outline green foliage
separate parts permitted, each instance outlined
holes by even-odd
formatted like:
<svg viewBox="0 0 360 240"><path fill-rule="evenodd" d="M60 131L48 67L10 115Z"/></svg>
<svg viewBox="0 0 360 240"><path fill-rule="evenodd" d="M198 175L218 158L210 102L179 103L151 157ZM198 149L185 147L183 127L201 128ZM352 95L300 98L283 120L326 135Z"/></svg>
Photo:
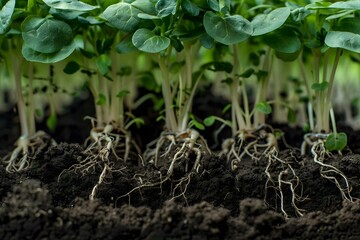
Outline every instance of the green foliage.
<svg viewBox="0 0 360 240"><path fill-rule="evenodd" d="M352 32L329 31L331 32L328 32L325 39L325 43L330 47L335 48L340 48L355 52L360 53L360 34L350 33Z"/></svg>
<svg viewBox="0 0 360 240"><path fill-rule="evenodd" d="M98 69L100 73L101 74L105 76L109 71L111 66L111 59L108 55L104 54L102 54L97 58L96 63Z"/></svg>
<svg viewBox="0 0 360 240"><path fill-rule="evenodd" d="M23 21L21 28L22 32L22 36L24 40L24 44L35 51L46 54L49 54L57 52L67 45L72 41L72 30L70 26L66 23L62 21L54 19L48 18L42 18L34 17L30 16Z"/></svg>
<svg viewBox="0 0 360 240"><path fill-rule="evenodd" d="M243 17L239 15L232 15L234 16L227 15L223 16L210 11L205 13L204 18L204 26L207 34L217 41L223 44L228 45L239 43L245 40L250 37L253 32L253 28L251 24L248 20Z"/></svg>
<svg viewBox="0 0 360 240"><path fill-rule="evenodd" d="M325 146L328 151L333 151L337 150L340 151L344 149L347 145L347 136L345 133L339 132L341 133L334 133L329 135L326 139Z"/></svg>
<svg viewBox="0 0 360 240"><path fill-rule="evenodd" d="M3 34L7 32L11 26L13 13L14 13L15 5L16 0L9 0L2 8L0 12L0 34Z"/></svg>
<svg viewBox="0 0 360 240"><path fill-rule="evenodd" d="M252 28L253 26L253 31L252 36L257 36L265 34L273 31L282 26L290 15L290 9L287 7L283 7L281 8L277 8L270 12L266 14L262 14L256 15L254 19L251 22Z"/></svg>
<svg viewBox="0 0 360 240"><path fill-rule="evenodd" d="M255 107L256 110L261 112L265 114L270 114L272 111L272 107L266 102L258 102Z"/></svg>
<svg viewBox="0 0 360 240"><path fill-rule="evenodd" d="M68 0L64 1L58 0L43 0L45 4L52 8L56 9L72 11L82 11L84 12L93 10L98 8L98 6L93 6L77 0Z"/></svg>
<svg viewBox="0 0 360 240"><path fill-rule="evenodd" d="M135 47L142 51L150 53L157 53L162 51L169 47L170 43L170 39L168 37L156 35L155 33L150 30L143 28L137 30L134 34L132 38L132 41Z"/></svg>
<svg viewBox="0 0 360 240"><path fill-rule="evenodd" d="M66 74L73 74L79 70L80 70L80 66L77 62L73 61L69 61L71 62L68 62L63 70Z"/></svg>
<svg viewBox="0 0 360 240"><path fill-rule="evenodd" d="M312 89L316 91L324 91L328 88L329 84L329 83L325 81L321 83L313 83L311 86Z"/></svg>

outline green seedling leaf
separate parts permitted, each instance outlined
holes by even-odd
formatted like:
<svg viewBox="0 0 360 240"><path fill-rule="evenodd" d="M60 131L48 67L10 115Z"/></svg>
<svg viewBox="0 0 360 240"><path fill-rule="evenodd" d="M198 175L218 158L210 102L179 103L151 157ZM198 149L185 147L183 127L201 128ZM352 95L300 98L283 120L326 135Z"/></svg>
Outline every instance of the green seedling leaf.
<svg viewBox="0 0 360 240"><path fill-rule="evenodd" d="M278 52L290 54L299 52L301 48L301 42L297 35L291 30L286 28L282 28L275 31L266 35L263 37L263 41L272 48Z"/></svg>
<svg viewBox="0 0 360 240"><path fill-rule="evenodd" d="M360 10L360 1L356 0L351 0L349 1L339 1L334 3L329 6L328 7L328 8L343 9L356 10Z"/></svg>
<svg viewBox="0 0 360 240"><path fill-rule="evenodd" d="M331 32L328 32L325 38L325 42L327 46L334 48L340 48L355 52L360 53L360 34L350 33L352 32L329 31Z"/></svg>
<svg viewBox="0 0 360 240"><path fill-rule="evenodd" d="M224 114L230 110L232 106L231 104L228 104L223 108L222 113Z"/></svg>
<svg viewBox="0 0 360 240"><path fill-rule="evenodd" d="M98 6L93 6L83 2L76 0L43 0L44 3L50 7L56 9L74 11L82 11L84 12L93 10L99 8Z"/></svg>
<svg viewBox="0 0 360 240"><path fill-rule="evenodd" d="M348 11L343 11L337 14L330 15L330 16L325 18L326 21L327 19L327 21L336 19L341 18L348 15L353 13L353 10L346 10Z"/></svg>
<svg viewBox="0 0 360 240"><path fill-rule="evenodd" d="M16 0L9 0L2 8L0 12L0 34L4 34L6 32L10 29L12 16L14 12Z"/></svg>
<svg viewBox="0 0 360 240"><path fill-rule="evenodd" d="M253 36L257 36L261 35L266 34L275 30L283 25L289 16L290 14L290 9L287 7L282 7L276 9L272 11L267 14L262 14L255 16L255 17L251 22L253 29L252 37Z"/></svg>
<svg viewBox="0 0 360 240"><path fill-rule="evenodd" d="M110 57L104 53L97 58L96 63L98 69L100 73L104 76L109 72L111 65L112 62Z"/></svg>
<svg viewBox="0 0 360 240"><path fill-rule="evenodd" d="M328 151L334 151L336 150L340 151L344 149L347 145L347 136L345 133L341 132L336 134L335 133L331 134L326 138L325 147Z"/></svg>
<svg viewBox="0 0 360 240"><path fill-rule="evenodd" d="M76 62L75 61L72 61L68 62L63 70L66 74L73 74L79 70L80 69L80 65Z"/></svg>
<svg viewBox="0 0 360 240"><path fill-rule="evenodd" d="M125 39L124 39L119 43L116 45L116 51L121 54L122 53L127 53L137 50L137 48L133 45L132 40L130 37Z"/></svg>
<svg viewBox="0 0 360 240"><path fill-rule="evenodd" d="M196 128L200 130L205 130L205 126L196 120L195 119L191 119L193 120L190 120L189 125L190 128L194 126Z"/></svg>
<svg viewBox="0 0 360 240"><path fill-rule="evenodd" d="M51 15L59 19L61 19L72 20L77 18L82 14L84 14L84 12L80 11L70 10L72 11L67 10L63 10L51 8L49 12Z"/></svg>
<svg viewBox="0 0 360 240"><path fill-rule="evenodd" d="M341 19L334 27L333 25L332 31L349 32L353 33L358 34L360 33L360 17L355 17L357 18L347 18Z"/></svg>
<svg viewBox="0 0 360 240"><path fill-rule="evenodd" d="M23 45L22 50L22 54L27 61L37 62L42 63L55 63L60 61L66 58L71 55L74 50L78 47L78 44L74 41L73 41L68 45L63 47L60 51L53 53L47 54L36 51L25 44Z"/></svg>
<svg viewBox="0 0 360 240"><path fill-rule="evenodd" d="M200 37L200 42L203 47L207 49L211 49L214 45L214 41L213 38L211 38L208 34L204 33L206 34L202 34Z"/></svg>
<svg viewBox="0 0 360 240"><path fill-rule="evenodd" d="M249 78L255 71L253 68L250 68L248 69L244 72L239 75L239 77L245 78Z"/></svg>
<svg viewBox="0 0 360 240"><path fill-rule="evenodd" d="M120 91L116 96L116 97L121 98L125 97L126 96L130 93L128 90L122 90L124 91Z"/></svg>
<svg viewBox="0 0 360 240"><path fill-rule="evenodd" d="M170 43L170 39L164 36L161 36L157 35L153 32L147 29L142 28L137 30L134 34L132 38L132 41L135 47L142 51L150 53L157 53L162 51L169 47Z"/></svg>
<svg viewBox="0 0 360 240"><path fill-rule="evenodd" d="M127 32L131 32L136 30L140 24L140 20L138 16L138 14L143 12L141 10L133 6L132 4L124 2L119 2L121 3L114 4L107 7L100 17L104 18L106 20L117 29Z"/></svg>
<svg viewBox="0 0 360 240"><path fill-rule="evenodd" d="M166 17L170 15L174 15L176 13L177 1L175 0L160 0L156 3L155 8L158 13L157 16L162 17L160 18Z"/></svg>
<svg viewBox="0 0 360 240"><path fill-rule="evenodd" d="M270 105L266 102L260 102L256 104L255 108L256 110L261 112L265 114L270 114L272 111L272 109Z"/></svg>
<svg viewBox="0 0 360 240"><path fill-rule="evenodd" d="M184 48L183 43L182 45L181 41L176 38L172 37L171 39L170 37L170 42L172 47L174 47L174 48L177 52L181 52Z"/></svg>
<svg viewBox="0 0 360 240"><path fill-rule="evenodd" d="M56 19L52 19L35 17L30 16L25 19L21 26L23 40L25 45L29 48L33 49L34 51L46 54L56 53L71 42L73 38L72 35L72 30L70 26L66 23L62 21Z"/></svg>
<svg viewBox="0 0 360 240"><path fill-rule="evenodd" d="M53 132L56 130L57 122L57 116L56 114L52 114L47 118L46 123L46 125L49 130Z"/></svg>
<svg viewBox="0 0 360 240"><path fill-rule="evenodd" d="M327 89L329 84L327 81L325 81L321 83L314 83L311 85L311 89L315 90L316 91L323 91Z"/></svg>
<svg viewBox="0 0 360 240"><path fill-rule="evenodd" d="M216 119L215 118L214 116L210 116L206 118L205 118L203 122L204 122L205 126L209 127L213 125L214 124Z"/></svg>
<svg viewBox="0 0 360 240"><path fill-rule="evenodd" d="M308 16L311 14L311 11L310 11L303 7L298 7L300 8L297 8L291 11L291 16L293 20L293 21L297 22L301 22L302 21Z"/></svg>
<svg viewBox="0 0 360 240"><path fill-rule="evenodd" d="M140 13L137 15L140 19L149 20L157 20L161 19L161 17L157 16L144 13Z"/></svg>
<svg viewBox="0 0 360 240"><path fill-rule="evenodd" d="M96 105L100 105L100 106L105 104L106 103L106 99L105 95L100 93L96 102Z"/></svg>
<svg viewBox="0 0 360 240"><path fill-rule="evenodd" d="M232 84L234 80L232 80L234 79L229 77L220 81L222 82L220 83L224 83L228 85Z"/></svg>
<svg viewBox="0 0 360 240"><path fill-rule="evenodd" d="M227 62L210 62L201 66L201 69L205 70L204 69L216 72L221 71L228 72L226 73L231 73L233 68L233 65L231 63Z"/></svg>
<svg viewBox="0 0 360 240"><path fill-rule="evenodd" d="M250 22L246 19L239 15L235 15L231 16L230 15L220 16L212 12L205 12L203 23L207 34L217 41L223 44L228 45L239 43L247 39L253 32L252 26Z"/></svg>
<svg viewBox="0 0 360 240"><path fill-rule="evenodd" d="M181 6L188 15L193 16L198 16L200 12L200 8L199 8L193 3L189 0L182 0L181 2Z"/></svg>

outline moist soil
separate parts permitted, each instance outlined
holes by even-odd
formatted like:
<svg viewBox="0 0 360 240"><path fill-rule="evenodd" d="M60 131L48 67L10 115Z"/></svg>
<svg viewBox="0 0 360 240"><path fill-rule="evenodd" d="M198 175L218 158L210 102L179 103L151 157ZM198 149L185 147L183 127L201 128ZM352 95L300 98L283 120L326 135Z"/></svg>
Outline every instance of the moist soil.
<svg viewBox="0 0 360 240"><path fill-rule="evenodd" d="M216 143L211 134L216 126L201 133L216 151L203 157L200 169L196 172L191 173L184 171L186 163L193 162L196 156L189 154L187 159L181 159L175 166L173 175L166 181L161 181L166 175L167 168L154 166L150 164L143 165L141 158L115 164L114 168L119 170L109 174L105 180L97 189L94 200L89 200L89 196L102 171L101 163L87 172L80 172L70 168L86 158L82 144L89 133L91 125L83 120L84 115L92 115L91 100L79 100L69 107L67 115L59 116L57 132L49 133L57 142L57 146L48 146L33 156L31 168L19 173L7 173L3 165L0 165L0 239L160 239L360 239L360 178L360 133L340 124L339 130L347 132L350 148L341 155L335 153L326 157L326 163L335 166L346 175L351 186L352 201L345 200L335 183L321 176L319 165L314 162L311 155L301 156L299 149L303 134L302 129L284 125L271 124L283 131L286 139L291 148L280 142L279 159L290 162L301 183L296 189L297 196L302 196L296 202L296 206L303 211L303 217L297 214L292 203L292 193L289 185L283 184L283 206L281 209L281 195L278 189L277 176L285 167L278 163L267 169L268 161L264 156L257 161L245 158L236 170L231 170L225 159L218 154ZM145 105L135 115L143 118L146 123L144 127L132 131L134 138L142 149L162 132L161 126L154 124L156 116L150 105ZM17 117L13 111L0 115L0 157L10 153L19 134ZM194 110L200 118L208 111L217 115L221 115L222 100L203 97ZM267 181L266 169L270 172L274 182ZM38 127L43 129L47 127L40 123ZM344 188L344 181L340 181L340 187ZM143 183L154 183L139 187ZM284 210L289 218L284 218ZM341 179L337 174L330 175Z"/></svg>

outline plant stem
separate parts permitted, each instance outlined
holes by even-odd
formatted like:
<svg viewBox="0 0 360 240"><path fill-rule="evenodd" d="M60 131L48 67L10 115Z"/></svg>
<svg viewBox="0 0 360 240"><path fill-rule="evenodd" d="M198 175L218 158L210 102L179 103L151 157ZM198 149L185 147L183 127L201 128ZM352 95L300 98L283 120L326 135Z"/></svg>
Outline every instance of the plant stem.
<svg viewBox="0 0 360 240"><path fill-rule="evenodd" d="M173 101L172 103L173 97L171 91L170 80L170 76L166 62L166 57L160 56L159 54L159 64L163 79L162 84L162 91L165 103L165 124L166 128L170 131L176 132L178 129L178 127L173 107Z"/></svg>
<svg viewBox="0 0 360 240"><path fill-rule="evenodd" d="M332 68L329 79L329 84L327 90L326 95L324 98L324 114L327 126L327 130L330 131L329 124L329 113L332 108L332 102L331 104L332 98L333 86L334 84L335 76L337 68L342 51L339 47L336 51L336 52ZM334 132L334 128L333 126L333 130Z"/></svg>

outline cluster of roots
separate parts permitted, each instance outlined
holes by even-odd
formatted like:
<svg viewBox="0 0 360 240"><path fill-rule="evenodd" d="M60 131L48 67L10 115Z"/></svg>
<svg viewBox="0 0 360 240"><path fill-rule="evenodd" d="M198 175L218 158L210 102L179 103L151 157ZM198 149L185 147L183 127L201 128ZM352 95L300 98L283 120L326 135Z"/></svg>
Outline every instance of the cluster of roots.
<svg viewBox="0 0 360 240"><path fill-rule="evenodd" d="M171 193L173 198L177 198L181 196L186 200L185 193L193 175L194 174L201 174L201 167L205 157L211 153L204 138L195 130L189 129L183 132L163 132L159 138L149 143L143 157L143 165L150 164L157 170L157 177L155 179L146 177L146 175L141 176L139 173L133 177L138 181L138 186L133 189L125 195L118 197L120 198L128 196L135 191L140 191L144 188L152 188L161 187L165 182L170 181L173 185Z"/></svg>
<svg viewBox="0 0 360 240"><path fill-rule="evenodd" d="M280 203L280 209L286 219L289 216L285 208L285 202L289 197L285 197L283 193L290 193L290 203L293 208L296 215L301 216L303 215L304 210L298 207L298 204L306 199L303 195L303 187L300 179L296 172L301 162L296 159L292 152L286 159L282 159L279 155L277 140L274 129L267 125L262 125L255 129L249 130L241 130L234 138L224 141L221 154L226 157L226 159L232 170L235 170L241 166L241 161L245 159L250 159L256 162L263 161L267 162L265 172L267 179L265 186L265 202L268 197L267 194L270 189L275 190L276 196ZM326 150L325 145L327 134L320 134L310 133L305 135L301 151L303 155L306 153L306 148L310 147L314 162L319 165L320 175L324 178L329 180L335 184L340 191L344 200L354 201L350 194L351 188L345 175L337 168L329 164L324 161L331 156L330 152Z"/></svg>
<svg viewBox="0 0 360 240"><path fill-rule="evenodd" d="M28 169L31 165L32 159L35 159L38 154L47 147L56 145L56 143L49 135L42 131L37 131L34 135L30 136L22 136L17 140L16 144L16 148L10 153L3 158L3 160L6 165L6 172L19 172Z"/></svg>
<svg viewBox="0 0 360 240"><path fill-rule="evenodd" d="M277 140L274 133L274 129L267 125L262 125L255 129L247 130L246 129L242 130L231 139L227 139L223 142L221 155L226 156L227 162L231 167L232 170L236 170L240 163L244 158L250 158L256 162L260 160L263 156L275 150L277 151L278 147Z"/></svg>
<svg viewBox="0 0 360 240"><path fill-rule="evenodd" d="M100 174L97 182L93 188L89 196L89 199L94 200L98 188L101 184L109 182L113 173L120 172L125 168L123 163L127 161L136 160L139 158L140 150L138 146L132 141L131 136L127 132L117 128L113 124L109 124L102 128L101 129L93 127L91 131L90 136L85 142L85 149L83 152L86 157L78 163L72 166L65 171L72 171L83 175L93 174L100 170ZM61 175L60 173L59 180Z"/></svg>

